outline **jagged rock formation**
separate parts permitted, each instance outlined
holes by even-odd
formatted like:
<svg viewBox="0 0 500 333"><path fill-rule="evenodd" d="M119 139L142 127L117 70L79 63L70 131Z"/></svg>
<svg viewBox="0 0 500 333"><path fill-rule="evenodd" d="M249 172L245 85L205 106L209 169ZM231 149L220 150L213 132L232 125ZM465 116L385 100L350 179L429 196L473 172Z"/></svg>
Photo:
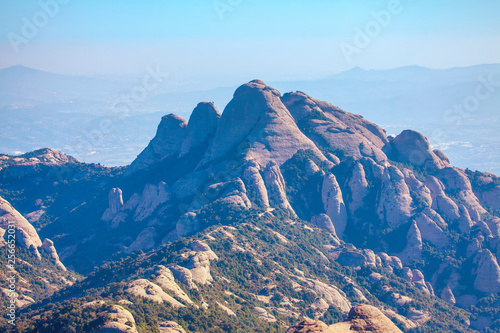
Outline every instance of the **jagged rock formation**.
<svg viewBox="0 0 500 333"><path fill-rule="evenodd" d="M46 238L43 242L41 248L43 250L51 256L57 267L64 271L66 271L67 270L63 263L59 260L59 257L52 241L51 240Z"/></svg>
<svg viewBox="0 0 500 333"><path fill-rule="evenodd" d="M265 208L269 208L269 202L268 193L264 181L260 172L260 168L259 164L254 161L249 161L247 166L245 169L243 176L247 189L254 200L260 207Z"/></svg>
<svg viewBox="0 0 500 333"><path fill-rule="evenodd" d="M333 224L335 231L339 238L343 238L344 233L347 223L347 214L345 205L343 199L341 190L336 178L333 174L329 174L324 177L322 188L322 198L324 209L327 215L330 219Z"/></svg>
<svg viewBox="0 0 500 333"><path fill-rule="evenodd" d="M179 154L184 139L186 134L187 126L187 121L181 117L171 114L170 114L163 117L158 127L155 137L151 140L149 144L137 157L127 169L127 173L131 174L141 169L144 169L150 166L164 158L169 156L173 156Z"/></svg>
<svg viewBox="0 0 500 333"><path fill-rule="evenodd" d="M271 203L276 206L284 210L289 212L290 214L295 215L294 211L290 204L286 195L286 187L285 182L281 173L279 166L273 162L270 162L264 171L264 175L266 186L268 190L269 198Z"/></svg>
<svg viewBox="0 0 500 333"><path fill-rule="evenodd" d="M160 182L158 185L146 184L136 208L134 216L134 221L142 221L151 215L158 206L166 202L170 199L170 190L168 186L165 182Z"/></svg>
<svg viewBox="0 0 500 333"><path fill-rule="evenodd" d="M329 326L317 320L307 319L291 327L287 331L287 333L320 333L367 332L390 333L402 332L394 323L375 307L368 305L356 305L350 310L348 316L344 322L339 323Z"/></svg>
<svg viewBox="0 0 500 333"><path fill-rule="evenodd" d="M364 168L362 164L356 161L353 168L351 177L348 183L348 186L350 190L351 199L348 203L349 213L354 216L357 210L363 207L363 202L365 198L368 193L368 189L369 185L366 179L366 174Z"/></svg>
<svg viewBox="0 0 500 333"><path fill-rule="evenodd" d="M182 156L199 146L211 138L215 133L221 116L219 112L212 103L203 102L198 104L191 114L187 127L186 136L183 141L180 150L179 155Z"/></svg>
<svg viewBox="0 0 500 333"><path fill-rule="evenodd" d="M382 179L382 187L379 199L378 198L379 205L378 203L377 213L380 219L387 222L392 229L407 221L412 212L412 200L409 189L405 181L405 178L402 172L397 168L393 166L389 166L384 171Z"/></svg>
<svg viewBox="0 0 500 333"><path fill-rule="evenodd" d="M118 213L123 206L123 202L122 193L121 189L117 188L112 188L114 189L111 189L108 195L109 204L109 208L107 209L106 210L101 218L104 221L108 222L112 220Z"/></svg>

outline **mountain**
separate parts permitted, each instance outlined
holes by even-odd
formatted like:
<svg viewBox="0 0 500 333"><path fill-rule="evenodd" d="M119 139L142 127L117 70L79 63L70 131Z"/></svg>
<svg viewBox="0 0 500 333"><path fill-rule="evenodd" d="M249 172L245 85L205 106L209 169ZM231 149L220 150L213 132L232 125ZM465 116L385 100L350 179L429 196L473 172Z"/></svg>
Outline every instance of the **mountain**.
<svg viewBox="0 0 500 333"><path fill-rule="evenodd" d="M142 79L131 81L118 81L54 74L18 66L0 69L0 117L4 120L0 125L0 153L17 154L45 147L52 147L83 161L115 166L129 164L154 135L154 130L159 118L167 113L173 113L187 119L199 101L211 101L222 111L231 99L236 86L232 87L179 89L174 82L165 79L156 89L148 90L143 100L136 100L131 93L142 86ZM444 150L455 166L499 174L500 143L495 135L500 119L497 111L499 103L498 84L500 69L498 64L487 64L461 68L433 69L411 66L385 70L366 70L357 68L322 79L278 82L269 83L280 91L302 91L321 100L334 101L343 109L360 114L387 129L390 136L409 128L419 131L427 137L432 147ZM480 100L475 97L476 91L480 91Z"/></svg>
<svg viewBox="0 0 500 333"><path fill-rule="evenodd" d="M152 140L129 166L112 168L82 162L48 148L19 157L1 156L0 195L30 221L40 238L50 238L63 266L86 277L21 310L17 328L24 332L58 332L62 330L88 332L170 332L279 332L316 326L327 331L354 328L360 331L408 331L499 332L500 284L500 180L497 175L453 167L445 153L432 147L424 134L408 129L390 137L382 127L335 105L314 98L302 92L281 93L257 79L238 87L222 113L211 103L199 103L188 121L172 113L163 117Z"/></svg>

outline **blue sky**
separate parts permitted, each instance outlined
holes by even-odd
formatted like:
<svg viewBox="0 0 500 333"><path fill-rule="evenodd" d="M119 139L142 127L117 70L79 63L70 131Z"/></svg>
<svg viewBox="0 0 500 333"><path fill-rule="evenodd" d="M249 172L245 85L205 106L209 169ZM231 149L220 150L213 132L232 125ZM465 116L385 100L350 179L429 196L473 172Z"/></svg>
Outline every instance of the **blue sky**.
<svg viewBox="0 0 500 333"><path fill-rule="evenodd" d="M370 0L311 0L307 1L239 0L130 1L62 0L56 13L45 22L42 5L53 3L59 0L22 1L4 0L0 4L0 68L18 64L59 73L93 75L140 75L146 66L159 66L178 80L209 81L228 84L258 77L267 80L303 79L323 77L357 66L369 69L383 69L409 65L419 65L434 68L442 68L500 62L500 0L455 0L433 1L401 0L380 1ZM341 48L347 44L355 46L356 33L376 24L380 25L369 38L370 43L347 57ZM376 22L372 12L387 11L395 5L399 12L390 15L389 23L383 26ZM22 30L26 20L32 24L37 17L42 22L35 35L26 37ZM16 53L9 39L14 35L24 38Z"/></svg>

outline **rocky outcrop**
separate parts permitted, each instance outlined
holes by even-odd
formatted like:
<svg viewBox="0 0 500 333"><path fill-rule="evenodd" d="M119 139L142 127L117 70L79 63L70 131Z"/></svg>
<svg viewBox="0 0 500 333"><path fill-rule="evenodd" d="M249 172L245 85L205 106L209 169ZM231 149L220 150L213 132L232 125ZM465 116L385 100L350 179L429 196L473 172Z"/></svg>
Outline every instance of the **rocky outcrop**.
<svg viewBox="0 0 500 333"><path fill-rule="evenodd" d="M185 236L190 235L200 230L200 224L196 213L192 212L188 212L181 216L181 218L176 222L175 229L168 234L164 237L161 243L164 244L177 240Z"/></svg>
<svg viewBox="0 0 500 333"><path fill-rule="evenodd" d="M108 222L112 220L116 216L123 206L122 190L118 188L112 188L109 193L108 196L109 205L107 209L105 211L101 218L101 220Z"/></svg>
<svg viewBox="0 0 500 333"><path fill-rule="evenodd" d="M404 163L409 163L418 167L423 167L431 171L435 171L446 167L446 165L430 148L428 140L421 133L411 130L405 130L393 139L384 149L385 153L392 159Z"/></svg>
<svg viewBox="0 0 500 333"><path fill-rule="evenodd" d="M147 168L166 157L178 155L181 149L182 144L187 132L187 121L183 118L173 114L168 114L170 115L163 116L156 133L155 137L151 140L149 144L136 158L127 169L126 173L131 174L139 170Z"/></svg>
<svg viewBox="0 0 500 333"><path fill-rule="evenodd" d="M443 247L448 246L449 242L441 227L431 218L432 217L427 216L432 214L426 214L422 212L418 214L415 218L415 222L417 226L420 231L422 239L430 242L434 245L438 247Z"/></svg>
<svg viewBox="0 0 500 333"><path fill-rule="evenodd" d="M4 235L4 239L7 240L9 234L11 234L10 230L15 230L15 242L19 245L34 252L35 255L40 258L38 248L42 246L42 242L40 239L38 234L35 229L12 205L0 196L0 231Z"/></svg>
<svg viewBox="0 0 500 333"><path fill-rule="evenodd" d="M306 158L304 164L304 169L307 175L310 176L311 176L321 171L321 170L315 162L308 158Z"/></svg>
<svg viewBox="0 0 500 333"><path fill-rule="evenodd" d="M324 230L332 234L332 235L336 235L335 227L334 226L329 216L325 214L318 214L320 215L316 215L311 218L311 223Z"/></svg>
<svg viewBox="0 0 500 333"><path fill-rule="evenodd" d="M442 299L449 304L454 305L456 304L456 300L454 295L450 287L448 286L447 286L442 290L441 295L441 299Z"/></svg>
<svg viewBox="0 0 500 333"><path fill-rule="evenodd" d="M475 257L474 260L478 268L475 271L475 275L474 288L481 292L490 293L500 293L500 268L498 263L495 257L490 250L486 249L478 252Z"/></svg>
<svg viewBox="0 0 500 333"><path fill-rule="evenodd" d="M334 324L329 326L317 320L307 319L291 327L287 331L287 333L340 333L357 332L362 333L366 332L383 333L400 333L402 332L394 323L375 307L368 305L357 305L352 307L345 321L340 323Z"/></svg>
<svg viewBox="0 0 500 333"><path fill-rule="evenodd" d="M296 122L301 124L310 139L314 141L318 146L334 147L344 151L350 156L361 158L365 156L370 157L378 161L383 161L387 159L386 155L382 152L381 148L387 143L387 139L384 130L364 119L358 115L348 113L333 105L322 101L317 100L301 92L286 93L282 98L283 102L290 111Z"/></svg>
<svg viewBox="0 0 500 333"><path fill-rule="evenodd" d="M265 183L260 173L260 168L259 164L254 161L249 161L244 171L243 175L243 179L245 183L250 196L255 202L259 206L263 208L269 208L269 202L268 193L266 188Z"/></svg>
<svg viewBox="0 0 500 333"><path fill-rule="evenodd" d="M139 279L134 281L133 281L126 286L124 290L126 293L141 297L146 298L155 302L160 303L164 302L168 303L175 308L184 307L184 305L176 300L171 296L164 292L161 287L145 279Z"/></svg>
<svg viewBox="0 0 500 333"><path fill-rule="evenodd" d="M348 206L350 214L354 215L357 210L363 207L363 202L368 192L368 183L366 179L366 174L364 168L362 164L356 161L353 168L351 178L349 179L348 186L350 190L350 199L348 202Z"/></svg>
<svg viewBox="0 0 500 333"><path fill-rule="evenodd" d="M339 238L343 238L345 229L347 224L347 213L341 190L339 185L334 175L330 173L324 176L321 193L323 205L326 214L330 219Z"/></svg>
<svg viewBox="0 0 500 333"><path fill-rule="evenodd" d="M495 216L486 220L486 223L489 228L491 232L493 237L500 237L500 218Z"/></svg>
<svg viewBox="0 0 500 333"><path fill-rule="evenodd" d="M167 202L171 198L171 194L168 185L164 182L160 182L158 185L146 184L144 188L141 196L136 208L134 216L134 220L138 222L142 221L151 216L157 207L162 204Z"/></svg>
<svg viewBox="0 0 500 333"><path fill-rule="evenodd" d="M382 183L378 202L377 213L380 219L387 222L391 228L395 228L408 220L412 213L412 200L409 189L405 181L403 173L397 168L393 166L390 166L385 169L382 179Z"/></svg>
<svg viewBox="0 0 500 333"><path fill-rule="evenodd" d="M193 283L204 284L210 284L213 280L213 279L210 273L210 261L214 260L218 260L218 256L214 253L206 243L199 241L195 241L189 245L192 251L185 252L180 255L180 259L184 262L183 266L174 265L170 268L174 276L180 281L186 285L191 289L196 289L196 285Z"/></svg>
<svg viewBox="0 0 500 333"><path fill-rule="evenodd" d="M404 264L410 262L414 260L420 260L422 252L423 246L421 233L417 225L417 221L413 221L413 222L408 232L406 237L407 239L407 243L405 249L398 256Z"/></svg>
<svg viewBox="0 0 500 333"><path fill-rule="evenodd" d="M151 274L155 275L154 282L159 286L165 291L172 293L177 299L185 304L193 304L193 301L189 297L179 286L175 281L174 276L170 269L162 265L158 265L151 270Z"/></svg>
<svg viewBox="0 0 500 333"><path fill-rule="evenodd" d="M221 201L237 206L244 209L248 209L252 206L251 202L248 197L245 185L240 178L236 178L232 181L224 184L222 192Z"/></svg>
<svg viewBox="0 0 500 333"><path fill-rule="evenodd" d="M119 305L112 305L106 312L109 319L106 322L98 331L102 333L137 333L136 323L135 319L131 313L123 307Z"/></svg>
<svg viewBox="0 0 500 333"><path fill-rule="evenodd" d="M57 267L62 270L65 271L67 270L65 266L63 264L59 259L59 257L53 243L54 242L47 238L43 241L41 248L43 250L52 257Z"/></svg>
<svg viewBox="0 0 500 333"><path fill-rule="evenodd" d="M241 153L246 155L247 159L254 159L262 166L267 165L271 160L280 166L294 155L300 149L313 151L322 161L326 159L313 142L300 131L290 113L280 100L281 95L277 90L267 86L261 80L255 80L239 87L235 92L233 98L226 107L221 117L214 139L206 154L202 164L212 161L225 155L235 148Z"/></svg>
<svg viewBox="0 0 500 333"><path fill-rule="evenodd" d="M469 212L466 207L462 204L458 205L460 217L459 220L459 230L463 233L470 231L471 229L476 223L472 221Z"/></svg>
<svg viewBox="0 0 500 333"><path fill-rule="evenodd" d="M476 222L481 220L481 215L486 213L486 210L482 207L472 189L471 182L463 170L458 168L447 167L439 171L437 176L442 182L447 190L455 192L458 192L458 196L467 208L469 212L471 219Z"/></svg>
<svg viewBox="0 0 500 333"><path fill-rule="evenodd" d="M154 227L148 227L140 232L133 243L125 250L125 253L131 253L137 251L142 250L146 251L155 248L155 239L157 235L156 231Z"/></svg>
<svg viewBox="0 0 500 333"><path fill-rule="evenodd" d="M165 322L161 322L159 323L158 332L161 333L186 333L182 326L181 327L178 323L171 321L167 321Z"/></svg>
<svg viewBox="0 0 500 333"><path fill-rule="evenodd" d="M286 187L285 182L279 167L276 163L270 162L264 171L264 176L265 182L269 197L270 204L274 206L282 209L286 211L295 216L295 213L289 202L287 198L286 191Z"/></svg>
<svg viewBox="0 0 500 333"><path fill-rule="evenodd" d="M211 138L215 133L221 116L219 112L215 107L213 103L203 102L198 104L191 114L187 127L185 138L180 149L179 156L185 155L193 149L199 146Z"/></svg>
<svg viewBox="0 0 500 333"><path fill-rule="evenodd" d="M432 199L431 192L428 187L427 187L421 182L416 178L413 172L403 167L402 171L405 177L405 181L409 188L411 193L414 193L414 195L417 199L421 205L428 207L432 207Z"/></svg>
<svg viewBox="0 0 500 333"><path fill-rule="evenodd" d="M431 190L432 204L432 208L437 211L441 213L449 219L452 220L456 220L460 218L459 210L457 204L446 195L444 191L445 187L442 182L433 176L429 176L426 178L425 185Z"/></svg>

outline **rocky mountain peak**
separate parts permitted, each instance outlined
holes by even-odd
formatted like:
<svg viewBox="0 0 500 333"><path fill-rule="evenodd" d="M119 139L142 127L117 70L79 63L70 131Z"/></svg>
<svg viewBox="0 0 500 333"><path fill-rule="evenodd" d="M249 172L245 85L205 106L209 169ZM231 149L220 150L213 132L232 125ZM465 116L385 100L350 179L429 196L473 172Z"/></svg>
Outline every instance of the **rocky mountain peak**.
<svg viewBox="0 0 500 333"><path fill-rule="evenodd" d="M313 142L300 131L290 113L281 101L279 91L266 85L261 81L255 80L239 87L234 94L233 98L226 107L221 117L214 139L204 159L203 164L224 156L236 147L240 153L244 153L248 159L254 159L261 165L266 166L270 160L280 165L290 158L300 149L311 150L322 160L326 159Z"/></svg>
<svg viewBox="0 0 500 333"><path fill-rule="evenodd" d="M435 171L447 167L446 163L431 150L427 138L417 131L411 130L404 130L385 147L384 150L389 157L397 161L404 163L409 163L418 167L423 167L431 171Z"/></svg>
<svg viewBox="0 0 500 333"><path fill-rule="evenodd" d="M205 102L200 102L193 111L188 122L186 137L183 142L180 151L180 156L184 155L194 148L200 145L213 136L218 125L221 116L219 111L215 107L213 103Z"/></svg>
<svg viewBox="0 0 500 333"><path fill-rule="evenodd" d="M188 123L185 119L174 114L169 114L162 117L155 136L150 142L148 146L142 151L132 163L127 170L127 173L130 174L138 170L146 168L166 157L179 154L186 132Z"/></svg>

